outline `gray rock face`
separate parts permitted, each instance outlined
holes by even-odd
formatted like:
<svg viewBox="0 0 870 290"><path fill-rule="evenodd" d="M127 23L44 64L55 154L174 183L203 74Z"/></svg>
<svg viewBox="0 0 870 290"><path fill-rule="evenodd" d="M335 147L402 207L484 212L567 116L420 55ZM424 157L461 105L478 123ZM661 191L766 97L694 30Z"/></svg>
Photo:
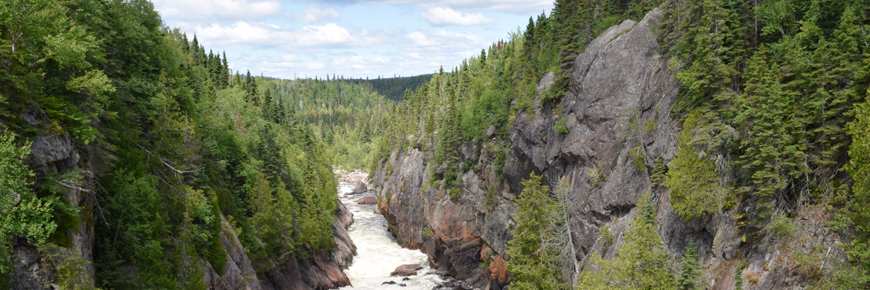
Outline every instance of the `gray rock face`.
<svg viewBox="0 0 870 290"><path fill-rule="evenodd" d="M553 189L563 180L567 182L570 199L576 201L572 204L571 222L576 258L583 262L591 251L602 251L597 234L601 226L608 225L616 237L628 229L630 218L636 211L636 202L643 193L651 191L650 173L655 160L661 158L667 165L677 152L677 138L680 128L669 112L679 86L673 78L674 72L667 70L667 60L659 54L657 40L649 28L661 19L661 13L656 10L651 12L640 22L626 21L605 31L588 45L586 51L576 58L569 90L558 104L544 103L533 108L536 112L524 112L518 115L510 130L514 148L505 165L505 175L510 182L512 192L522 192L520 181L528 177L533 171L543 175ZM665 232L682 234L678 239L685 239L693 232L669 228L682 226L680 219L670 219L662 226ZM640 150L646 156L640 170L635 168L635 161L628 156L630 150ZM562 135L552 128L558 118L565 118L568 135ZM549 114L552 105L563 109L563 117ZM711 239L709 234L694 239L700 244L709 244ZM536 118L528 119L524 115L536 113ZM609 251L610 258L616 252ZM613 222L622 219L622 223Z"/></svg>
<svg viewBox="0 0 870 290"><path fill-rule="evenodd" d="M422 246L437 269L481 287L500 288L508 281L503 261L509 259L505 253L516 209L511 199L522 190L521 183L532 172L543 174L550 185L557 185L561 179L567 181L571 199L577 202L571 206L571 226L577 260L584 261L590 252L599 249L597 234L599 226L625 216L632 216L638 198L651 187L648 171L656 158L662 158L666 163L675 157L679 127L669 114L678 86L665 60L659 53L655 35L649 30L661 17L660 11L653 11L641 22L627 21L609 29L596 38L576 60L569 91L558 103L537 99L533 107L518 114L508 131L512 145L501 177L493 172L493 158L486 148L476 149L473 144L464 144L460 153L465 161L479 158L478 173L469 171L462 175L463 192L457 200L446 197L446 189L436 186L427 186L429 165L420 151L393 152L389 161L394 169L393 173L376 172L374 182L382 199L381 209L404 246ZM636 170L627 152L639 146L646 155L646 170ZM563 135L554 130L555 120L565 118L569 134ZM542 92L553 83L554 74L547 74L539 83L538 92ZM625 232L631 219L626 219L615 230L617 235ZM483 270L477 265L487 260L498 261ZM551 114L556 106L562 108L562 117ZM655 124L644 127L635 124Z"/></svg>
<svg viewBox="0 0 870 290"><path fill-rule="evenodd" d="M708 289L734 289L738 275L744 277L744 289L807 289L806 274L814 269L792 258L800 252L820 261L845 262L845 255L837 243L838 236L825 226L824 210L821 205L803 207L793 214L794 224L800 228L800 237L777 237L768 229L740 228L739 212L751 211L751 201L736 205L726 211L687 221L675 213L670 203L670 190L652 184L650 176L658 159L667 167L678 152L679 121L671 112L680 85L668 67L669 60L661 55L655 34L651 30L663 16L657 8L639 22L628 20L603 32L575 60L568 89L563 99L543 101L537 97L532 107L517 114L509 129L510 149L501 175L494 173L494 148L489 144L462 144L461 161L477 161L476 170L461 174L462 193L456 198L448 198L447 189L438 182L430 185L428 172L441 173L442 164L429 164L426 156L418 150L393 151L388 161L394 170L390 174L378 169L372 184L378 193L380 209L402 244L411 248L421 247L428 255L430 264L439 271L460 279L471 288L502 289L510 278L504 266L509 257L505 255L516 210L513 200L523 189L521 182L533 172L542 176L551 189L564 182L569 196L569 223L575 261L583 267L593 252L612 260L624 243L624 236L639 213L638 199L648 191L656 211L657 231L675 262L682 258L691 239L696 244ZM537 88L539 94L553 84L554 75L548 74L541 79ZM558 119L565 121L568 134L558 133L553 127ZM605 244L600 232L605 226L614 237ZM745 267L738 273L738 261L745 261ZM490 262L487 268L476 267L484 261ZM757 240L747 242L746 235L753 235Z"/></svg>
<svg viewBox="0 0 870 290"><path fill-rule="evenodd" d="M68 259L82 259L88 262L92 261L93 227L90 211L82 210L80 214L81 225L76 229L67 229L65 233L71 238L71 247L65 248L47 249L51 254L40 251L23 239L15 239L12 251L13 263L12 284L11 289L52 289L60 286L58 280L56 269L52 266ZM81 165L75 142L68 132L61 135L46 134L34 137L31 147L31 156L25 161L38 176L44 176L48 174L65 174L81 169L84 173L85 183L89 182L90 177L86 173L91 171L89 164ZM91 194L81 189L89 187L84 185L68 187L63 194L64 198L69 204L86 208L90 208L92 203ZM93 275L95 270L92 264L88 263L76 269L78 274L67 283L79 285L94 285ZM44 114L40 113L22 113L21 118L30 125L35 126L48 121ZM35 188L41 185L35 184Z"/></svg>
<svg viewBox="0 0 870 290"><path fill-rule="evenodd" d="M353 214L337 199L338 206L335 213L336 219L331 225L335 242L335 248L333 252L320 251L309 255L308 259L300 259L292 255L282 264L278 265L259 277L259 287L266 290L277 289L285 290L332 289L350 285L350 281L342 270L347 269L350 265L357 249L350 238L346 228L353 223Z"/></svg>
<svg viewBox="0 0 870 290"><path fill-rule="evenodd" d="M236 289L257 290L262 289L256 279L256 273L240 242L234 229L230 226L225 218L221 214L221 220L222 226L220 236L221 243L227 254L227 260L225 264L223 273L217 273L214 268L210 263L202 259L201 261L205 266L205 280L210 289L223 290Z"/></svg>

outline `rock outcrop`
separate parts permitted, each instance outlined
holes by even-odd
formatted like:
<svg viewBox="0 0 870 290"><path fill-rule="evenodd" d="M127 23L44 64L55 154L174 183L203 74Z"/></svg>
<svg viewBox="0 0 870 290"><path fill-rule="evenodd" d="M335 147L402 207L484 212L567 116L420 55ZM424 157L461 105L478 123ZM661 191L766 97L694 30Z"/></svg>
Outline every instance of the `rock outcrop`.
<svg viewBox="0 0 870 290"><path fill-rule="evenodd" d="M357 203L360 204L368 205L375 204L377 203L377 199L375 197L371 196L366 196L368 197L364 197L357 200Z"/></svg>
<svg viewBox="0 0 870 290"><path fill-rule="evenodd" d="M418 270L422 269L423 267L418 264L406 264L404 265L398 266L394 271L389 274L392 276L403 276L401 277L407 276L416 275Z"/></svg>
<svg viewBox="0 0 870 290"><path fill-rule="evenodd" d="M73 285L94 285L94 266L89 263L71 263L67 261L92 261L92 251L94 239L91 212L83 209L79 214L80 226L74 229L57 229L69 238L70 246L39 249L23 239L13 239L12 259L13 265L11 289L52 289L60 287L56 267L61 264L74 265L74 275L64 282ZM60 135L48 134L35 136L31 145L31 156L26 162L39 178L48 175L80 174L84 183L90 183L93 177L86 174L92 171L90 162L81 162L80 154L73 139L67 131ZM93 195L85 189L94 187L73 183L64 183L63 199L71 205L89 209L93 207ZM21 118L31 126L41 127L52 122L41 112L21 113ZM39 187L40 183L33 186Z"/></svg>
<svg viewBox="0 0 870 290"><path fill-rule="evenodd" d="M214 267L208 262L201 259L201 263L205 265L205 280L210 289L221 290L239 289L252 290L257 290L262 289L256 278L256 273L239 240L236 232L223 216L221 216L221 226L220 240L227 254L227 259L225 264L223 273L217 273Z"/></svg>
<svg viewBox="0 0 870 290"><path fill-rule="evenodd" d="M260 277L260 286L266 290L295 290L318 289L332 289L351 285L350 281L343 271L349 267L356 252L356 247L350 238L346 229L353 223L353 214L337 199L338 206L335 213L336 219L331 225L335 242L335 248L332 253L321 251L311 254L305 259L300 259L295 256L291 256L283 263L268 271Z"/></svg>
<svg viewBox="0 0 870 290"><path fill-rule="evenodd" d="M348 195L355 195L364 193L369 191L367 184L361 181L357 182L356 181L356 185L354 188Z"/></svg>
<svg viewBox="0 0 870 290"><path fill-rule="evenodd" d="M674 159L678 150L679 118L671 112L680 85L668 67L669 59L661 55L654 30L663 13L656 8L638 22L628 20L601 33L574 61L569 88L564 97L554 102L537 99L532 107L518 113L509 130L510 149L501 175L495 172L494 143L501 141L494 137L481 144L466 143L461 150L462 161L476 161L476 169L461 173L462 192L455 198L450 198L444 185L430 183L430 172L438 173L442 164L433 164L426 154L413 147L404 151L393 150L387 160L392 170L388 173L382 168L375 172L372 185L380 200L379 209L387 219L391 230L405 247L424 249L433 268L479 288L500 289L509 284L510 276L505 267L510 230L515 223L512 216L516 211L513 199L523 190L521 182L533 172L543 175L545 182L553 188L565 182L570 202L570 232L576 263L580 265L587 263L591 253L596 252L607 259L612 259L623 244L624 236L639 210L637 203L641 195L650 191L657 214L658 231L672 256L681 258L690 240L694 240L704 268L704 279L716 289L734 289L736 277L750 275L744 288L763 289L802 287L796 264L789 256L802 250L843 262L844 256L836 244L837 237L816 218L822 210L802 210L795 219L809 237L792 246L771 237L749 244L741 239L735 215L741 204L728 211L688 222L674 212L670 204L670 192L662 187L655 187L651 179L657 159L665 167ZM548 74L539 82L539 94L553 83L553 74ZM600 231L606 226L613 237L612 242L601 239ZM553 127L561 119L568 131L565 135Z"/></svg>

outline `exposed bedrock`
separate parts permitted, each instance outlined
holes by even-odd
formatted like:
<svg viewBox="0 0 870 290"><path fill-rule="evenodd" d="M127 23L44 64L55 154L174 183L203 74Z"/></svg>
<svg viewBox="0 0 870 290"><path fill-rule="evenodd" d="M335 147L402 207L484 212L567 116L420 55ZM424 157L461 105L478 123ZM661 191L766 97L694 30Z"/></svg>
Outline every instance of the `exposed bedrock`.
<svg viewBox="0 0 870 290"><path fill-rule="evenodd" d="M379 207L401 243L408 248L420 248L426 252L433 268L480 288L500 289L509 284L510 276L505 267L510 230L514 224L514 197L522 191L521 181L536 171L553 188L566 181L570 204L570 233L577 265L585 265L593 251L608 259L615 256L631 223L638 213L637 201L644 193L651 192L656 207L658 231L672 257L682 257L690 240L694 240L704 268L704 278L716 289L734 289L735 275L752 275L758 281L743 286L754 289L771 289L781 287L797 287L803 283L794 273L794 264L780 259L801 250L835 249L831 255L843 259L842 251L835 246L836 235L814 217L823 209L804 209L795 218L804 231L812 233L796 245L780 247L781 242L770 238L756 242L767 246L748 246L739 236L734 216L739 205L728 211L688 222L674 212L670 204L670 193L665 187L653 188L651 177L657 158L666 166L676 157L680 129L679 118L670 111L680 86L668 66L669 59L660 54L654 28L663 15L657 8L639 22L628 20L603 32L575 59L568 92L557 101L536 99L534 106L518 113L509 130L510 148L502 175L495 172L493 143L504 142L495 138L475 144L470 142L462 145L461 158L477 162L475 169L461 173L462 190L457 198L449 198L447 189L437 183L430 185L430 173L439 171L441 164L431 164L427 155L415 148L390 152L388 172L383 165L375 174L371 188L378 193ZM553 84L553 75L549 74L540 80L538 92ZM606 244L598 232L606 226L615 238ZM564 119L568 134L561 134L554 129L555 121ZM742 272L736 273L739 258L747 262Z"/></svg>

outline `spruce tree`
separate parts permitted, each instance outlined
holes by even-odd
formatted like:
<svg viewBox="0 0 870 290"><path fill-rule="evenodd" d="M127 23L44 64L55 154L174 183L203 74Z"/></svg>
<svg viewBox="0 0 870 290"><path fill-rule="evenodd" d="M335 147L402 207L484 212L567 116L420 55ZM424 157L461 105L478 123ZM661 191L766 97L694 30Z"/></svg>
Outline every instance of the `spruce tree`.
<svg viewBox="0 0 870 290"><path fill-rule="evenodd" d="M551 283L546 261L549 258L543 255L547 252L542 249L543 235L547 225L547 216L546 205L548 198L549 187L541 184L542 176L537 175L533 172L530 177L522 182L523 188L522 192L518 195L516 201L517 213L513 215L517 225L510 231L513 237L508 243L510 247L506 252L510 258L505 265L513 277L510 285L511 289L543 289Z"/></svg>
<svg viewBox="0 0 870 290"><path fill-rule="evenodd" d="M698 255L695 249L696 247L694 240L690 239L684 258L682 260L682 264L680 273L675 282L676 286L681 290L700 290L704 289L703 284L699 282L701 271L698 259Z"/></svg>
<svg viewBox="0 0 870 290"><path fill-rule="evenodd" d="M271 91L270 89L266 88L263 94L263 101L262 110L265 118L272 121L277 123L275 118L275 114Z"/></svg>
<svg viewBox="0 0 870 290"><path fill-rule="evenodd" d="M654 219L648 218L655 215L649 192L646 192L638 202L638 206L643 208L638 214L625 235L623 245L618 251L618 255L612 260L602 260L600 255L596 252L590 254L590 266L580 273L577 289L676 289L675 281L671 268L670 260L661 238L656 231L656 225Z"/></svg>
<svg viewBox="0 0 870 290"><path fill-rule="evenodd" d="M229 77L230 70L229 72L228 62L225 51L224 50L223 54L220 79L222 83L222 87L225 88L229 86L229 81L230 75Z"/></svg>

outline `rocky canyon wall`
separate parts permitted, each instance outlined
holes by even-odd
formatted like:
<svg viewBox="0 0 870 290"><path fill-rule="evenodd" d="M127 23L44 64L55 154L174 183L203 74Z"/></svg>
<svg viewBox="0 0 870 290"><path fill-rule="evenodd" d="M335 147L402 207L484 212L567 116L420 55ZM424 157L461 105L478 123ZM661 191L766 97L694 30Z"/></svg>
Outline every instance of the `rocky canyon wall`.
<svg viewBox="0 0 870 290"><path fill-rule="evenodd" d="M450 198L446 187L430 184L430 173L440 169L426 154L414 148L392 151L386 165L373 174L373 188L378 192L379 208L402 244L409 248L420 248L428 254L430 263L442 273L464 280L467 285L484 289L501 289L508 285L510 276L505 267L510 230L514 226L515 198L522 190L521 181L534 172L541 175L552 189L564 181L569 198L570 232L577 264L587 265L591 254L596 253L609 260L615 256L631 223L639 213L638 200L645 192L650 194L656 210L657 229L674 261L679 261L691 239L695 242L703 269L703 280L713 289L735 289L738 280L747 277L743 289L803 288L807 285L805 270L792 256L802 252L843 262L844 256L837 244L838 236L825 226L824 209L810 207L802 208L794 219L801 229L797 239L787 242L768 235L758 240L745 240L740 233L762 230L738 228L737 212L753 205L739 204L728 210L688 222L675 213L670 204L670 193L655 176L657 171L665 170L679 150L677 138L681 134L680 117L671 111L680 86L668 66L669 59L661 54L655 31L663 13L656 8L639 22L628 20L601 33L574 61L569 90L557 103L537 98L534 107L519 112L509 129L510 150L502 173L496 173L495 154L497 138L463 145L461 152L462 160L476 162L474 168L461 173L462 190L457 198ZM554 81L551 73L539 81L539 95ZM553 127L558 120L564 120L568 133L560 133ZM613 239L602 239L602 228L611 233Z"/></svg>

